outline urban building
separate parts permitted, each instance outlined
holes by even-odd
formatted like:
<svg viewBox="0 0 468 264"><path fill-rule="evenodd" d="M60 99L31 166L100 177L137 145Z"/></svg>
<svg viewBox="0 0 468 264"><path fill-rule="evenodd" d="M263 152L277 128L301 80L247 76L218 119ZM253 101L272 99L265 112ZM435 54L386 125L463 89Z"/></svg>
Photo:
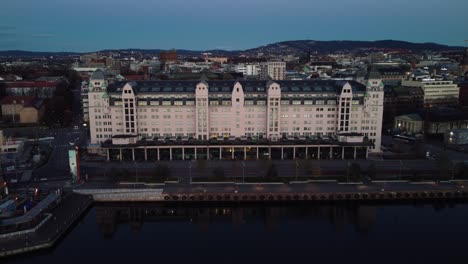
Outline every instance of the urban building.
<svg viewBox="0 0 468 264"><path fill-rule="evenodd" d="M208 140L266 140L271 143L287 139L318 139L328 140L357 147L365 146L366 151L380 152L383 106L383 85L380 79L369 79L366 86L353 81L237 81L158 81L116 82L110 85L101 74L94 74L89 86L89 107L91 146L96 148L103 144L109 149L118 146L135 146L143 142L161 142L169 140L193 140L201 142L206 146Z"/></svg>
<svg viewBox="0 0 468 264"><path fill-rule="evenodd" d="M161 51L159 55L159 60L163 63L169 62L173 62L177 61L177 54L176 50L172 50L168 51Z"/></svg>
<svg viewBox="0 0 468 264"><path fill-rule="evenodd" d="M410 114L406 115L396 116L394 120L394 128L403 131L411 132L416 134L420 133L424 131L424 121L419 114Z"/></svg>
<svg viewBox="0 0 468 264"><path fill-rule="evenodd" d="M459 102L460 106L465 107L467 107L468 105L468 79L465 79L465 80L458 83L459 89Z"/></svg>
<svg viewBox="0 0 468 264"><path fill-rule="evenodd" d="M245 76L258 76L260 72L260 65L258 64L239 64L235 66L235 72L241 73Z"/></svg>
<svg viewBox="0 0 468 264"><path fill-rule="evenodd" d="M458 109L441 107L439 108L430 108L419 111L419 113L397 116L394 122L394 128L416 133L422 132L427 135L442 135L449 131L456 129L463 129L468 128L468 114Z"/></svg>
<svg viewBox="0 0 468 264"><path fill-rule="evenodd" d="M38 123L42 118L44 114L44 108L43 101L32 96L7 96L0 101L2 113L2 118L11 120L14 123Z"/></svg>
<svg viewBox="0 0 468 264"><path fill-rule="evenodd" d="M5 82L5 95L10 96L35 96L44 99L52 97L56 89L58 81L37 81L33 82L29 81L18 81L14 82Z"/></svg>
<svg viewBox="0 0 468 264"><path fill-rule="evenodd" d="M284 80L286 76L286 62L266 62L260 64L260 79L262 80L266 80L270 79L275 80Z"/></svg>
<svg viewBox="0 0 468 264"><path fill-rule="evenodd" d="M382 68L378 68L378 70L380 74L385 85L395 86L399 86L400 85L402 80L406 77L406 72L400 68L386 67L380 67Z"/></svg>
<svg viewBox="0 0 468 264"><path fill-rule="evenodd" d="M394 119L396 116L414 113L423 108L424 106L424 94L423 90L419 87L400 87L402 86L394 87L390 86L384 88L385 93L384 102L384 127L386 123L387 125L393 126Z"/></svg>
<svg viewBox="0 0 468 264"><path fill-rule="evenodd" d="M29 104L24 105L23 109L19 112L20 122L21 124L34 123L38 123L43 119L45 112L45 107L43 101L44 100L36 99L34 101Z"/></svg>
<svg viewBox="0 0 468 264"><path fill-rule="evenodd" d="M424 107L447 106L458 105L459 91L459 87L452 81L431 79L427 78L420 78L412 80L403 80L401 86L404 87L419 87L423 90L424 94Z"/></svg>

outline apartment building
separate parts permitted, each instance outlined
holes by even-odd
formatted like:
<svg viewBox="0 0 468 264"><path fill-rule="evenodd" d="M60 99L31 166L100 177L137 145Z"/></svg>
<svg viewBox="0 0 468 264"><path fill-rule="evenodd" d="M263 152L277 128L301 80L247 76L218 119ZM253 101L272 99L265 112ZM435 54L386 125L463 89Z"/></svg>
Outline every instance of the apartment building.
<svg viewBox="0 0 468 264"><path fill-rule="evenodd" d="M260 65L258 64L239 64L235 66L235 71L239 73L243 73L244 76L255 76L259 75L260 71Z"/></svg>
<svg viewBox="0 0 468 264"><path fill-rule="evenodd" d="M93 78L89 85L89 109L91 144L102 144L112 139L113 144L135 144L142 139L192 138L201 141L213 139L234 138L244 138L265 139L275 142L284 138L335 138L340 135L349 135L360 136L370 142L369 151L380 152L384 92L381 79L369 79L366 85L351 81L316 80L312 81L158 81L116 82L110 85L103 79Z"/></svg>
<svg viewBox="0 0 468 264"><path fill-rule="evenodd" d="M270 79L275 80L285 80L286 76L286 62L266 62L260 64L260 79L262 80L266 80Z"/></svg>

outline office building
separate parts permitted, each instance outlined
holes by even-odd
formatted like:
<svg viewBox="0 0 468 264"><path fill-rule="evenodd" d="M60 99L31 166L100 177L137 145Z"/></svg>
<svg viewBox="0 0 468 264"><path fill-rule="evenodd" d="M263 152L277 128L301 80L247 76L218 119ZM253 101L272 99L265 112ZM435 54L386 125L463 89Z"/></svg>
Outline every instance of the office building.
<svg viewBox="0 0 468 264"><path fill-rule="evenodd" d="M230 81L154 81L116 82L110 85L103 79L93 78L89 86L89 108L91 144L108 144L111 139L113 145L134 145L143 140L186 140L191 139L202 142L213 139L267 140L271 142L277 142L283 139L332 139L362 144L368 142L369 151L380 152L384 92L381 80L370 78L366 86L353 81Z"/></svg>

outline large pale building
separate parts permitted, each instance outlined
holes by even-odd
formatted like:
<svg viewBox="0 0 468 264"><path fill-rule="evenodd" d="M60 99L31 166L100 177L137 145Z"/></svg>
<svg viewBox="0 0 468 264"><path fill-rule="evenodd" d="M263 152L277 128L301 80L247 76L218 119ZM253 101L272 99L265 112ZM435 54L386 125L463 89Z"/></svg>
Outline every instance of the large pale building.
<svg viewBox="0 0 468 264"><path fill-rule="evenodd" d="M89 84L89 110L91 143L97 146L104 143L108 147L123 145L137 145L142 140L154 140L158 142L165 139L184 140L191 138L196 141L203 142L212 139L266 140L270 142L280 142L284 139L317 140L315 146L323 144L323 140L337 141L341 140L347 144L355 143L359 145L365 144L370 152L380 152L384 92L381 80L370 78L366 85L355 82L325 80L315 81L157 81L117 82L109 85L104 78L97 80L97 73Z"/></svg>
<svg viewBox="0 0 468 264"><path fill-rule="evenodd" d="M271 79L274 80L284 80L286 77L286 62L266 62L260 64L260 79L263 80Z"/></svg>
<svg viewBox="0 0 468 264"><path fill-rule="evenodd" d="M402 87L418 87L422 89L424 93L424 104L426 107L441 106L445 106L458 105L459 91L459 87L453 81L432 79L426 78L428 79L403 80L401 84Z"/></svg>

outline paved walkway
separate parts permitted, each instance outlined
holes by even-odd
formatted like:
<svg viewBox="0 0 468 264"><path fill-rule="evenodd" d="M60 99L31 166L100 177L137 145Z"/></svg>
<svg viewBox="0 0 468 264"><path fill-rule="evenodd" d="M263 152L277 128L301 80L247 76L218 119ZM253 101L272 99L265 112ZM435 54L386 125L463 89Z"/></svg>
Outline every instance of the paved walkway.
<svg viewBox="0 0 468 264"><path fill-rule="evenodd" d="M83 211L88 207L91 201L91 197L74 194L68 194L63 200L55 209L52 213L52 217L36 232L25 235L2 239L0 242L0 257L3 257L7 255L18 254L52 246L54 242L64 234L77 218L81 216Z"/></svg>

